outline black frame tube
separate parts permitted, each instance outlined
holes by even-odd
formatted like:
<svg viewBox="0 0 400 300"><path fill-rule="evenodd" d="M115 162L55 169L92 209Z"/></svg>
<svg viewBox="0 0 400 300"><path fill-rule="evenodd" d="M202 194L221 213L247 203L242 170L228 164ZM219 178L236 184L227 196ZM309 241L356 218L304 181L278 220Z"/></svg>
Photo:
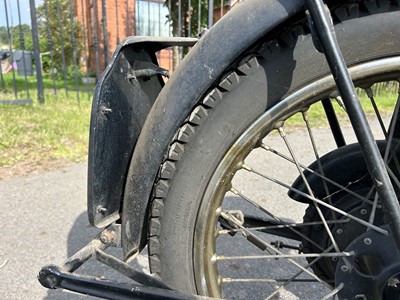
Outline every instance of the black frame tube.
<svg viewBox="0 0 400 300"><path fill-rule="evenodd" d="M186 295L174 290L170 290L154 287L146 286L135 284L123 284L107 281L92 277L80 275L76 275L65 271L63 269L56 266L49 266L42 269L39 274L39 280L43 286L52 289L61 288L88 295L108 299L122 300L137 299L147 299L182 300L199 299L201 298L194 295Z"/></svg>
<svg viewBox="0 0 400 300"><path fill-rule="evenodd" d="M336 144L338 148L339 148L346 145L345 139L341 130L334 108L330 99L326 98L321 101L326 115L329 123L330 128Z"/></svg>
<svg viewBox="0 0 400 300"><path fill-rule="evenodd" d="M400 209L397 197L387 172L386 167L375 141L371 130L360 103L353 83L348 72L347 68L336 38L329 10L324 4L322 0L305 0L315 26L316 31L331 71L343 100L358 141L360 145L368 168L374 183L376 190L383 205L385 213L389 218L391 231L398 248L400 249Z"/></svg>

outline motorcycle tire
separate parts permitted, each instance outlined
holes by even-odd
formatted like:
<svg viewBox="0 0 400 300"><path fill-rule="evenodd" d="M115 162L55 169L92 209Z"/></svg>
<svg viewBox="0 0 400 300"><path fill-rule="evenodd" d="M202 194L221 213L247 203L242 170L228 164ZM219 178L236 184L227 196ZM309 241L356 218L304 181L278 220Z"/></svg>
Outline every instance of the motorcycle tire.
<svg viewBox="0 0 400 300"><path fill-rule="evenodd" d="M316 50L305 16L298 16L292 22L264 37L243 55L208 92L187 118L171 143L155 184L149 224L149 259L151 271L161 277L168 285L183 292L215 297L241 298L246 299L272 297L310 299L321 298L337 286L337 259L322 259L305 271L297 266L311 264L312 258L303 261L281 256L289 243L298 253L320 253L334 246L330 241L328 230L334 232L341 252L345 252L350 243L365 232L366 226L339 227L334 224L327 228L322 225L298 227L299 241L296 245L289 239L283 240L275 252L270 247L277 238L260 231L245 228L253 220L276 221L280 224L315 222L320 222L331 215L331 209L311 201L287 196L287 190L300 175L296 168L296 156L302 167L333 161L324 158L329 154L336 157L337 145L327 141L330 130L316 136L322 140L316 147L307 128L309 123L300 119L312 117L311 108L326 99L334 103L336 111L341 110L346 115L324 56ZM338 42L357 88L371 96L373 84L383 81L396 83L400 77L400 5L398 1L379 0L375 1L343 1L331 7ZM357 211L364 211L365 202L349 201L349 197L361 190L359 198L368 197L366 190L373 185L367 180L359 180L365 169L359 170L341 165L342 175L335 179L342 187L351 182L358 182L357 187L332 191L329 204L357 218L363 218ZM286 268L282 261L289 262L288 270L294 274L299 270L303 270L303 274L285 287L276 291L284 282L278 280L281 268ZM267 145L269 137L277 139L286 159L282 163ZM285 189L274 192L275 186L281 190L281 176L292 175ZM268 155L261 152L255 166L251 166L253 152L269 151ZM316 196L323 198L324 188L313 187ZM347 145L342 153L355 154L356 150ZM387 222L380 216L375 224L377 228ZM274 254L272 261L263 259L269 252ZM284 212L274 213L287 202ZM341 232L347 237L342 240L335 234ZM345 221L339 213L332 219ZM306 150L302 143L305 138L309 139ZM320 119L313 127L321 127ZM356 165L363 164L358 157ZM246 182L243 176L251 176ZM352 130L342 129L345 134ZM269 171L271 175L262 175Z"/></svg>

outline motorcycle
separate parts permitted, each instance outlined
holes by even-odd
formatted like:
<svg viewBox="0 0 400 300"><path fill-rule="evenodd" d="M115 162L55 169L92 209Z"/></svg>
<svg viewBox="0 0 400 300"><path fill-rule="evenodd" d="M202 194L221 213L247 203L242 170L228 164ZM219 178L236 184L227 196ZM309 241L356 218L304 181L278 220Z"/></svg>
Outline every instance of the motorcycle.
<svg viewBox="0 0 400 300"><path fill-rule="evenodd" d="M92 225L104 229L90 243L60 266L46 266L40 271L39 280L47 288L62 288L109 299L194 299L197 295L216 298L321 299L398 299L400 294L400 211L397 196L400 190L399 136L400 18L400 0L353 0L349 1L291 0L248 0L230 12L198 39L186 38L130 37L120 44L96 87L91 118L88 177L88 216ZM122 284L73 273L90 258L95 258L135 281L131 284ZM155 52L173 46L192 48L168 80L168 72L158 66ZM145 274L130 264L147 245L151 275ZM121 260L103 251L109 246L122 247L125 259ZM380 84L395 86L395 94L379 93L374 87ZM370 129L374 122L378 129Z"/></svg>

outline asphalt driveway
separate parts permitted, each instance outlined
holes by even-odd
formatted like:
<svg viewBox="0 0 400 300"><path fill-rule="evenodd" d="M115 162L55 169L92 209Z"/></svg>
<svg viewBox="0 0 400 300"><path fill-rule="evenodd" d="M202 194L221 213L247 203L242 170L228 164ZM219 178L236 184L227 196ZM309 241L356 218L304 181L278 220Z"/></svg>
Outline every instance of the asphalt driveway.
<svg viewBox="0 0 400 300"><path fill-rule="evenodd" d="M99 231L89 226L86 214L86 164L78 164L59 170L40 174L0 181L1 224L2 232L0 236L0 298L5 300L12 299L88 299L88 297L57 290L50 291L42 287L36 278L41 266L52 263L59 263L78 250L88 242ZM98 267L95 272L102 277L103 268ZM144 258L143 263L147 263Z"/></svg>

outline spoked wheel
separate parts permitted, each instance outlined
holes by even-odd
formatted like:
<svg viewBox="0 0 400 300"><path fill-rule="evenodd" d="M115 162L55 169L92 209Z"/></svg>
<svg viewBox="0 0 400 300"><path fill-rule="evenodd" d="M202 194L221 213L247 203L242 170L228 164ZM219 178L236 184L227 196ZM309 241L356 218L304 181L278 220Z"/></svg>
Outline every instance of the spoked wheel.
<svg viewBox="0 0 400 300"><path fill-rule="evenodd" d="M239 62L203 99L181 127L170 147L156 183L149 229L149 252L151 271L161 276L166 283L182 291L217 297L239 299L387 299L399 293L400 255L392 239L387 220L375 191L360 150L332 78L329 73L323 56L317 53L303 23L297 20L295 24L275 38L268 37ZM352 77L357 87L383 157L387 164L395 190L399 190L400 157L398 124L400 63L400 42L393 37L400 34L399 6L389 1L352 1L336 6L333 12L338 37Z"/></svg>
<svg viewBox="0 0 400 300"><path fill-rule="evenodd" d="M338 149L330 150L336 147L331 130L313 127L314 121L310 116L319 102L311 104L303 97L294 99L297 114L287 116L287 109L278 106L257 120L237 141L230 149L214 173L205 194L211 201L201 206L195 232L195 242L205 246L195 248L196 269L202 271L196 279L208 278L211 294L226 297L231 290L233 297L238 291L235 283L250 292L245 298L257 295L249 289L252 285L259 297L269 299L298 297L302 299L320 299L327 295L345 295L345 299L359 299L354 297L363 295L370 299L381 299L388 288L383 288L392 277L397 278L400 264L396 261L400 256L393 240L383 212L364 161L361 150L357 143L342 145ZM393 140L389 144L387 138L395 129L388 124L398 122L397 117L391 118L377 110L370 118L379 139L377 143L390 170L395 186L399 189L398 181L400 152L397 141ZM396 87L394 95L389 96L393 105L400 105ZM344 291L345 283L353 282L351 291ZM383 256L393 257L389 262L382 261ZM343 136L352 129L342 127ZM368 89L371 102L375 100ZM354 285L356 278L359 286ZM371 72L370 66L364 65Z"/></svg>

